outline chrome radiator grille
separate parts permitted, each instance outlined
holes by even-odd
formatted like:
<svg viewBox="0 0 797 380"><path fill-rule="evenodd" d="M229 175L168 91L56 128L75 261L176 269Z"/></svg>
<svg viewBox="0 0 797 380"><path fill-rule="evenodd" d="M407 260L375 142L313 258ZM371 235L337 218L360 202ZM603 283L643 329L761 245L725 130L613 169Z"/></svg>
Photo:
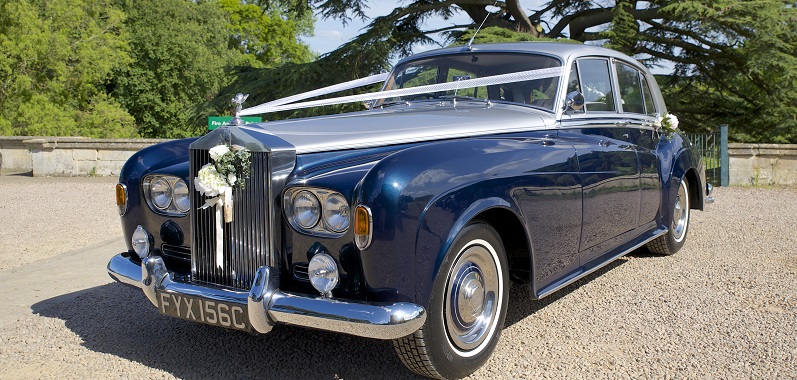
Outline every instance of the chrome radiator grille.
<svg viewBox="0 0 797 380"><path fill-rule="evenodd" d="M191 195L191 217L193 241L191 256L192 280L221 286L246 290L250 289L257 268L269 264L269 240L270 236L269 219L269 178L268 155L262 152L251 152L251 174L244 188L236 188L233 192L234 221L230 223L223 223L223 268L216 267L216 257L215 208L199 209L208 198L196 191L193 182L200 168L211 161L208 151L190 149Z"/></svg>

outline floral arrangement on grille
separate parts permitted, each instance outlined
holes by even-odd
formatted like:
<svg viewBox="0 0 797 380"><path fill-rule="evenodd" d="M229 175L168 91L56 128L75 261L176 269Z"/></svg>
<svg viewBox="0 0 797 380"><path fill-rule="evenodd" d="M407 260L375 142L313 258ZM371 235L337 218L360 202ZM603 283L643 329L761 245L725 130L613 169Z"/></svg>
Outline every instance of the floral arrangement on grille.
<svg viewBox="0 0 797 380"><path fill-rule="evenodd" d="M222 218L226 224L233 221L233 189L245 187L246 181L250 174L251 166L251 153L242 146L235 145L219 144L208 151L212 162L204 165L198 172L194 180L195 189L209 199L199 208L203 210L211 207L215 207L216 250L217 264L220 268L223 264L223 231Z"/></svg>
<svg viewBox="0 0 797 380"><path fill-rule="evenodd" d="M212 162L205 165L200 169L194 182L196 190L207 197L211 197L200 209L221 205L224 209L224 220L228 223L233 221L232 208L233 202L232 191L234 187L245 187L247 179L250 173L250 161L251 153L243 147L236 145L230 146L223 143L212 148L209 152Z"/></svg>

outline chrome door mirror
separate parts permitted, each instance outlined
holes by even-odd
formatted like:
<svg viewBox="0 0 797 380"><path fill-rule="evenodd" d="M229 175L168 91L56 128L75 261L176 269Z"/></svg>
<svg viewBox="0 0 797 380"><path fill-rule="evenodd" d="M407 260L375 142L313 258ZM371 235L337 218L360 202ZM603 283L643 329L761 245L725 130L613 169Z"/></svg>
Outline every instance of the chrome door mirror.
<svg viewBox="0 0 797 380"><path fill-rule="evenodd" d="M573 91L566 95L565 104L565 111L582 111L585 103L584 95L577 91Z"/></svg>

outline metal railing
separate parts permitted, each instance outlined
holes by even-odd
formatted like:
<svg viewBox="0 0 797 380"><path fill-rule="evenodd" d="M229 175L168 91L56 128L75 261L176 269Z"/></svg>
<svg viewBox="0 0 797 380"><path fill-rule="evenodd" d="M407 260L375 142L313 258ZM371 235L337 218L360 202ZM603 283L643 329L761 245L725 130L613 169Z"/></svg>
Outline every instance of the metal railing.
<svg viewBox="0 0 797 380"><path fill-rule="evenodd" d="M688 138L703 157L706 167L706 172L707 182L717 186L728 186L728 176L727 141L728 125L721 125L719 131L708 133L685 133L684 135Z"/></svg>

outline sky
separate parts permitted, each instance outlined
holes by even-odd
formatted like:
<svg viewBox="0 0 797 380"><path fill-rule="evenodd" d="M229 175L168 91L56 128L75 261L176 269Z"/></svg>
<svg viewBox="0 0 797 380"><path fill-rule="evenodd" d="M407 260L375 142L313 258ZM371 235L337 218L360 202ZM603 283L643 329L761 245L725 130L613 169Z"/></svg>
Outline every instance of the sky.
<svg viewBox="0 0 797 380"><path fill-rule="evenodd" d="M359 19L354 19L344 27L339 20L319 19L315 25L315 36L302 38L303 41L307 43L314 52L321 54L329 52L358 35L367 24ZM368 1L369 9L366 10L366 15L372 18L388 14L396 7L401 5L401 1L379 0ZM434 25L434 29L443 27L447 24L453 25L466 23L471 20L464 12L460 12L453 18L446 21L441 18L431 19L427 22L427 28L430 24ZM524 10L529 10L545 2L545 0L521 0L520 3ZM435 48L434 46L420 46L415 49L414 53Z"/></svg>

